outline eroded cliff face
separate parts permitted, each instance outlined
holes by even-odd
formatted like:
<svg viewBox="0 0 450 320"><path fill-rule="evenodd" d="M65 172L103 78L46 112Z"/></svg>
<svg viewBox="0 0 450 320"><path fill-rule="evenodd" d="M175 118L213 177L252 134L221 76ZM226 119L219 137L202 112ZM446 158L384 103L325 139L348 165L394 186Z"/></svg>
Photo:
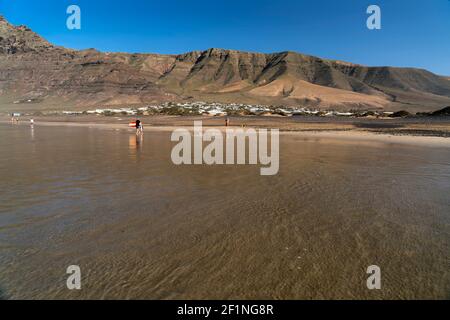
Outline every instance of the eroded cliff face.
<svg viewBox="0 0 450 320"><path fill-rule="evenodd" d="M47 100L53 104L88 105L107 104L140 103L155 101L163 101L176 98L167 93L155 84L158 79L173 62L175 58L168 56L118 54L101 53L93 49L78 51L53 46L26 27L14 27L2 18L0 22L0 86L1 94L17 102L32 100L34 102L43 102Z"/></svg>
<svg viewBox="0 0 450 320"><path fill-rule="evenodd" d="M221 102L238 102L283 105L300 105L337 109L362 108L369 109L398 108L418 110L429 110L450 103L450 83L448 79L421 69L384 67L368 67L344 62L327 60L294 52L285 52L269 54L242 52L233 50L213 49L176 55L105 53L91 49L79 51L54 46L25 26L15 27L0 17L0 103L4 105L20 105L24 103L33 103L36 109L49 107L56 108L116 105L133 105L188 100L211 100Z"/></svg>

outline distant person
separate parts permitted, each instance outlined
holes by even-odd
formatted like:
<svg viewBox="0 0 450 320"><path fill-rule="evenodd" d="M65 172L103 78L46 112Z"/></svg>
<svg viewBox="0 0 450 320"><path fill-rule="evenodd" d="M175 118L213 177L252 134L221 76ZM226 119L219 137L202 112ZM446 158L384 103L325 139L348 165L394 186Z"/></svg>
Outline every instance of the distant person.
<svg viewBox="0 0 450 320"><path fill-rule="evenodd" d="M225 120L225 126L228 127L229 125L229 120L228 116Z"/></svg>
<svg viewBox="0 0 450 320"><path fill-rule="evenodd" d="M30 125L34 125L34 120L32 117L30 120Z"/></svg>
<svg viewBox="0 0 450 320"><path fill-rule="evenodd" d="M136 134L142 134L143 132L143 128L142 124L140 120L136 120Z"/></svg>

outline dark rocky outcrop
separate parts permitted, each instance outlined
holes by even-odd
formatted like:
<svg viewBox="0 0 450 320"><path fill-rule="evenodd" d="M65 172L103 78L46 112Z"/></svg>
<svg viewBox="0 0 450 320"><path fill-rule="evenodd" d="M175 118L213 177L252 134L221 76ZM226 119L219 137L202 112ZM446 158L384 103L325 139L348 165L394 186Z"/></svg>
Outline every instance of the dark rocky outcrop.
<svg viewBox="0 0 450 320"><path fill-rule="evenodd" d="M433 116L450 116L450 106L448 106L444 108L433 112L430 114Z"/></svg>

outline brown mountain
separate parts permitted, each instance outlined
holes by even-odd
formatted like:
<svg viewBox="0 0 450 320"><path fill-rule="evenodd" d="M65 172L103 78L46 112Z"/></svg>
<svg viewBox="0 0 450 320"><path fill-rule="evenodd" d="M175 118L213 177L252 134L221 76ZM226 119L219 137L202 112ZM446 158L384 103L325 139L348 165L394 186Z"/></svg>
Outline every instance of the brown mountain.
<svg viewBox="0 0 450 320"><path fill-rule="evenodd" d="M412 111L426 111L450 104L450 80L422 69L385 67L370 67L343 62L322 59L293 52L266 54L217 49L197 51L179 55L104 53L92 49L79 51L54 46L25 26L14 27L0 16L0 105L5 109L60 109L120 105L138 105L168 101L192 101L196 100L284 105L299 105L311 107L347 109L406 109Z"/></svg>

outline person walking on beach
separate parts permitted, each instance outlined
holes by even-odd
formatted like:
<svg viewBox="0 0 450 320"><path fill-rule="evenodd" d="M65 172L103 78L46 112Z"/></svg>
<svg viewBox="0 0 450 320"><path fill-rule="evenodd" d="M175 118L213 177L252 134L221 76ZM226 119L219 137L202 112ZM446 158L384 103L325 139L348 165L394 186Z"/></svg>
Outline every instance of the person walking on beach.
<svg viewBox="0 0 450 320"><path fill-rule="evenodd" d="M143 128L142 124L140 120L136 120L136 134L143 134Z"/></svg>
<svg viewBox="0 0 450 320"><path fill-rule="evenodd" d="M32 117L30 120L30 125L33 126L34 124L34 120Z"/></svg>

